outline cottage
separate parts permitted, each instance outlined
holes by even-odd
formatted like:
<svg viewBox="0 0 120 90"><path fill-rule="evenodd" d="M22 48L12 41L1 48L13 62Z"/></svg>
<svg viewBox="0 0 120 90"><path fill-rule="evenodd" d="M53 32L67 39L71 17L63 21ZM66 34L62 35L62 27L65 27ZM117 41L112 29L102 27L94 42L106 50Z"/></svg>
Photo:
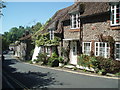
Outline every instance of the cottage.
<svg viewBox="0 0 120 90"><path fill-rule="evenodd" d="M47 37L49 37L49 43L44 42L44 45L35 46L37 47L35 48L39 48L37 53L35 57L38 55L39 51L47 53L49 57L54 52L58 53L59 56L64 56L65 61L70 63L71 64L77 65L77 58L79 54L93 55L98 56L102 56L105 58L111 58L116 60L120 60L120 3L118 2L114 3L106 2L76 2L76 3L66 8L60 10L56 12L56 13L52 18L50 22L45 26L44 30L37 32L36 36L41 33L42 35L45 33L49 33ZM59 43L55 44L51 43L52 41L54 42L56 36L60 38ZM31 59L34 60L34 59L35 58ZM66 56L65 54L66 52Z"/></svg>
<svg viewBox="0 0 120 90"><path fill-rule="evenodd" d="M20 40L16 42L15 55L16 56L22 59L23 60L31 60L31 58L32 58L30 54L32 49L34 48L34 47L33 43L32 45L31 34L29 34L29 31L26 31L24 35L23 33L23 36L19 39Z"/></svg>
<svg viewBox="0 0 120 90"><path fill-rule="evenodd" d="M43 41L44 44L39 45L35 45L37 46L35 47L33 56L32 60L34 61L34 59L37 59L38 53L43 53L41 52L47 53L47 56L50 57L54 51L56 53L60 56L61 56L61 50L62 44L63 34L62 23L62 19L68 12L68 10L72 7L67 7L69 8L65 8L60 10L56 12L48 23L44 28L43 30L37 32L34 36L37 36L35 37L39 36L39 34L43 35L44 37L48 37L46 38L49 40ZM38 42L41 42L41 41L38 40ZM44 35L45 34L47 34L47 36Z"/></svg>
<svg viewBox="0 0 120 90"><path fill-rule="evenodd" d="M64 37L63 42L63 47L68 48L69 54L70 63L76 65L77 63L77 56L81 53L88 55L102 56L106 58L112 58L116 60L120 60L120 2L116 3L100 2L77 2L79 3L75 3L74 7L71 9L63 20Z"/></svg>

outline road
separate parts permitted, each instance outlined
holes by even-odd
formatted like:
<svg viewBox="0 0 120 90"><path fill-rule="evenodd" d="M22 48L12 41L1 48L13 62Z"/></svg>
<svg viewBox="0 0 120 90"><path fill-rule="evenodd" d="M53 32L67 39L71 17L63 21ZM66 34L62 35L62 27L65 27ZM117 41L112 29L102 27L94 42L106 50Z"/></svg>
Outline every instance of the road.
<svg viewBox="0 0 120 90"><path fill-rule="evenodd" d="M5 55L5 60L3 64L3 89L6 88L23 88L25 89L32 88L30 89L35 88L118 88L118 80L116 79L105 78L99 77L88 76L84 75L76 74L68 72L60 71L47 68L38 67L33 65L26 64L17 60L10 54L9 55Z"/></svg>

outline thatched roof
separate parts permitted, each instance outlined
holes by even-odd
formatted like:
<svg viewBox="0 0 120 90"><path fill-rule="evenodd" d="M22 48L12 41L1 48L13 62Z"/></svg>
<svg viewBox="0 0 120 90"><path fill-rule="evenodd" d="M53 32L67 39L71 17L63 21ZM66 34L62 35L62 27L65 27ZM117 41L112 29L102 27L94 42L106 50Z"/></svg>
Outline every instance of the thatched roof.
<svg viewBox="0 0 120 90"><path fill-rule="evenodd" d="M97 14L108 12L110 8L110 6L108 2L87 2L82 4L86 5L85 6L85 9L83 14L80 16L85 16L83 17Z"/></svg>
<svg viewBox="0 0 120 90"><path fill-rule="evenodd" d="M43 33L48 32L48 29L50 29L54 28L55 29L55 33L61 33L62 31L62 26L61 22L66 20L70 20L70 14L75 12L79 12L79 8L82 6L86 7L85 8L84 11L81 15L81 17L84 17L97 14L101 13L108 12L109 8L109 2L80 2L76 3L66 8L60 10L55 13L52 18L50 22L45 26L44 30L40 31L39 31L35 34L39 33Z"/></svg>

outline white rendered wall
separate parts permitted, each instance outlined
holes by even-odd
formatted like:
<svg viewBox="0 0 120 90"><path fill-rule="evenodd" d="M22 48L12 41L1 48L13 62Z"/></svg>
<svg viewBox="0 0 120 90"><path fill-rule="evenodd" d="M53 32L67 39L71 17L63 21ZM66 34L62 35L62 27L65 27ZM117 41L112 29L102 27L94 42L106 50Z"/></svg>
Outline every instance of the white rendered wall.
<svg viewBox="0 0 120 90"><path fill-rule="evenodd" d="M37 57L40 51L41 51L41 47L35 46L34 52L32 57L32 61L34 61L34 59L37 59L36 55Z"/></svg>

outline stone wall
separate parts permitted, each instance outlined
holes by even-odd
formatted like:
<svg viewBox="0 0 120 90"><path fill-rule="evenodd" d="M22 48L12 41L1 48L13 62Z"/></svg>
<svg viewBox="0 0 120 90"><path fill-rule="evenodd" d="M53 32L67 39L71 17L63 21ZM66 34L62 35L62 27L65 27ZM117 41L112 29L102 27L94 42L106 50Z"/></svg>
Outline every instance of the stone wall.
<svg viewBox="0 0 120 90"><path fill-rule="evenodd" d="M90 17L86 18L85 24L84 22L83 27L83 41L90 41L94 40L95 41L99 41L98 35L102 34L104 36L112 36L115 41L120 41L120 30L112 30L112 27L110 25L109 15L105 14L107 15L102 14L104 15L91 17L89 18ZM93 20L92 21L92 22L89 21Z"/></svg>
<svg viewBox="0 0 120 90"><path fill-rule="evenodd" d="M65 26L64 29L64 39L72 38L75 39L79 39L79 34L80 36L79 29L71 29L70 26ZM76 31L75 32L75 30L76 30Z"/></svg>
<svg viewBox="0 0 120 90"><path fill-rule="evenodd" d="M95 42L99 42L100 38L99 36L101 35L105 36L109 36L114 37L112 38L116 41L114 42L120 42L120 26L114 26L114 27L110 25L110 13L103 13L105 14L101 14L94 16L96 15L85 17L87 18L81 18L82 24L82 34L83 36L82 41L85 42L92 42L91 48L93 55L95 51ZM64 39L79 39L80 37L80 30L76 30L76 31L72 29L70 29L70 26L65 26L64 29ZM63 41L63 47L67 47L69 43L65 41Z"/></svg>

